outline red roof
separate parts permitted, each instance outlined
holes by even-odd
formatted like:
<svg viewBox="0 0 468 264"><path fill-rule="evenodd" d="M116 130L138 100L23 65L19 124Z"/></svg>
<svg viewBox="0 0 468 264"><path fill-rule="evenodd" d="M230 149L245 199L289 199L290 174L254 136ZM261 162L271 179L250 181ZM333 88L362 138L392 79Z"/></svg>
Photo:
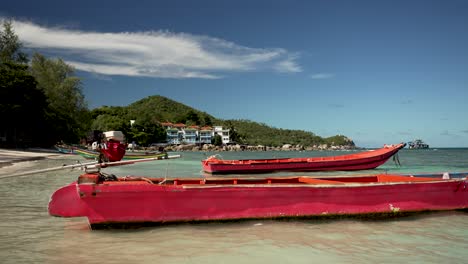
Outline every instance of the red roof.
<svg viewBox="0 0 468 264"><path fill-rule="evenodd" d="M159 124L161 124L161 126L172 126L175 124L168 122L163 122Z"/></svg>
<svg viewBox="0 0 468 264"><path fill-rule="evenodd" d="M174 127L184 127L187 125L180 123L176 123L178 124L173 124Z"/></svg>

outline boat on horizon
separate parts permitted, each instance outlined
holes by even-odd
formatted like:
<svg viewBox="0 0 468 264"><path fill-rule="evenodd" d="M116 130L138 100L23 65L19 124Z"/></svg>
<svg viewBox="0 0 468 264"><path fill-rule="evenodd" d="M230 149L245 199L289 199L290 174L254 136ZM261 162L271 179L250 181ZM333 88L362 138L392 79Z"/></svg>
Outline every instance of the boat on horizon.
<svg viewBox="0 0 468 264"><path fill-rule="evenodd" d="M468 173L440 174L428 174L421 176L411 176L388 174L369 175L308 177L304 176L260 178L256 177L240 178L152 178L136 176L117 177L99 172L91 172L80 175L76 181L59 189L52 194L48 207L49 215L60 217L86 217L91 228L96 229L103 228L144 226L169 223L242 220L251 219L270 219L319 217L328 218L341 217L378 216L391 217L419 212L468 209Z"/></svg>
<svg viewBox="0 0 468 264"><path fill-rule="evenodd" d="M416 140L409 142L408 143L408 148L411 149L428 149L429 147L429 145L425 143L425 142L420 139L416 139Z"/></svg>
<svg viewBox="0 0 468 264"><path fill-rule="evenodd" d="M391 157L397 153L401 149L405 147L405 143L390 145L384 145L381 149L370 150L362 152L335 156L312 157L294 158L264 159L228 160L219 159L216 155L201 161L203 170L205 172L213 174L244 173L267 173L277 171L341 171L362 170L373 169L385 163Z"/></svg>

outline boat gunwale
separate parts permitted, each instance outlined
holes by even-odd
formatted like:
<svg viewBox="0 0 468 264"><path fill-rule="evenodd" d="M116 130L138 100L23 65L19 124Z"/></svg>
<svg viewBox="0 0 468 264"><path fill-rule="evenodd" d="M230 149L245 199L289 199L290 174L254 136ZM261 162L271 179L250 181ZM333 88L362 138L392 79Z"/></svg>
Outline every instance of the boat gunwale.
<svg viewBox="0 0 468 264"><path fill-rule="evenodd" d="M216 157L203 160L202 159L202 163L207 166L215 165L225 165L234 166L251 165L274 164L286 164L309 163L322 162L355 160L372 158L393 153L394 151L398 151L406 146L404 143L400 143L392 146L386 146L382 147L382 148L348 154L335 156L302 157L294 157L262 159L249 159L227 160L217 159Z"/></svg>
<svg viewBox="0 0 468 264"><path fill-rule="evenodd" d="M212 181L220 180L227 183L202 183L205 179L196 179L192 178L184 179L173 179L149 178L125 181L106 181L98 183L77 183L78 185L83 184L93 184L97 186L126 186L124 185L156 186L167 187L177 189L193 189L216 188L221 188L225 187L230 188L266 188L290 188L294 187L309 188L326 188L333 187L338 188L357 187L380 186L384 186L408 184L431 184L453 182L468 183L468 176L464 178L453 178L449 179L435 178L422 178L398 175L387 175L392 176L408 177L408 180L394 181L379 181L378 176L386 176L384 175L370 175L368 176L360 176L363 178L368 178L377 177L377 181L371 182L361 181L363 182L353 182L326 180L319 178L320 182L302 182L298 179L298 183L282 183L278 182L264 183L233 183L237 180L245 181L250 179L240 179L236 178L228 179L216 179ZM300 178L302 177L290 177L288 178L269 178L263 179L255 178L250 180L264 180L293 179ZM201 183L176 183L179 181L198 181ZM316 179L318 178L303 177L309 179ZM350 176L351 179L356 177ZM346 177L338 177L342 179ZM169 185L167 181L171 182ZM152 182L151 184L148 180Z"/></svg>

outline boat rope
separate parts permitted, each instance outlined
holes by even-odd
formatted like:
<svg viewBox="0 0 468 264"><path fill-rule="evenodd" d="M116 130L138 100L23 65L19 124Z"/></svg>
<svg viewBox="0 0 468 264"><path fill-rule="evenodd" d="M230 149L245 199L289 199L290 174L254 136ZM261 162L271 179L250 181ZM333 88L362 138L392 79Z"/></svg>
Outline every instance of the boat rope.
<svg viewBox="0 0 468 264"><path fill-rule="evenodd" d="M169 167L169 162L167 162L166 167L166 171L164 176L164 180L162 180L162 181L158 183L160 185L166 182L167 180L168 171Z"/></svg>
<svg viewBox="0 0 468 264"><path fill-rule="evenodd" d="M155 184L154 183L151 179L144 177L124 176L126 177L119 178L123 181L143 181L147 182L151 184Z"/></svg>
<svg viewBox="0 0 468 264"><path fill-rule="evenodd" d="M99 179L102 181L118 181L118 179L114 174L110 174L101 172L99 174Z"/></svg>
<svg viewBox="0 0 468 264"><path fill-rule="evenodd" d="M398 154L397 152L393 157L393 161L394 161L396 166L399 167L401 167L401 165Z"/></svg>

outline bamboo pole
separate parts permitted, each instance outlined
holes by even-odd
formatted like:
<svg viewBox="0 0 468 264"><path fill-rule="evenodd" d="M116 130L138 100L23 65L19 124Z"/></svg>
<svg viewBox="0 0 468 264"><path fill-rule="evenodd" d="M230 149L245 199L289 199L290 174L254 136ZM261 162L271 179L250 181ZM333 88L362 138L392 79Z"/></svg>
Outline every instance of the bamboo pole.
<svg viewBox="0 0 468 264"><path fill-rule="evenodd" d="M85 163L81 163L70 165L66 165L50 168L29 171L0 176L0 179L8 178L13 177L30 175L47 172L68 169L81 168L82 170L91 169L99 169L107 167L116 166L128 165L141 162L145 162L159 160L163 160L160 158L145 158L143 159L129 160L123 161L107 162L99 163L96 161ZM165 159L171 159L180 158L182 155L170 155Z"/></svg>

